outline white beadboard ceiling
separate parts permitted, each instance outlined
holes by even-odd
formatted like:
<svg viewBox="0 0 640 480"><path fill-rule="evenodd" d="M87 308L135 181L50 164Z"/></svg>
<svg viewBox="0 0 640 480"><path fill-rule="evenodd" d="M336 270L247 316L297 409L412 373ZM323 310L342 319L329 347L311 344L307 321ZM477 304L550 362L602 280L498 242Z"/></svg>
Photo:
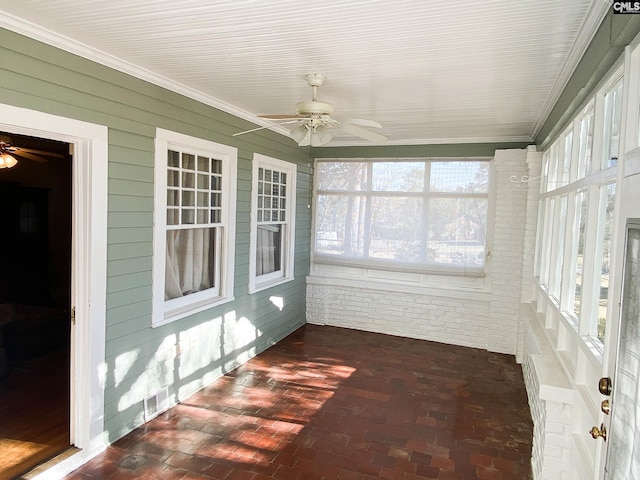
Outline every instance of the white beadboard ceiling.
<svg viewBox="0 0 640 480"><path fill-rule="evenodd" d="M495 141L532 141L611 4L603 0L345 0L83 0L1 0L0 25L188 95L262 125L261 114L293 114L296 102L310 99L312 93L304 79L306 73L322 73L328 78L318 92L319 99L333 104L336 115L372 119L382 124L391 144L452 143ZM362 145L368 142L336 131L331 145Z"/></svg>

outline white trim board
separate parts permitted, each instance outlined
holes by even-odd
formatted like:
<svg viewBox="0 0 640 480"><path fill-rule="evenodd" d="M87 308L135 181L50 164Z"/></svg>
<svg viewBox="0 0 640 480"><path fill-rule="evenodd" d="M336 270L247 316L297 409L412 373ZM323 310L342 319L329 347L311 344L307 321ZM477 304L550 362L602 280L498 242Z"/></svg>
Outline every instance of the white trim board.
<svg viewBox="0 0 640 480"><path fill-rule="evenodd" d="M72 303L76 308L76 324L72 326L71 395L71 441L80 451L33 478L39 480L55 479L73 470L105 449L107 444L104 429L104 388L106 372L105 358L107 231L107 189L108 131L107 127L18 107L0 104L0 129L12 133L69 142L73 149L72 280L71 293Z"/></svg>

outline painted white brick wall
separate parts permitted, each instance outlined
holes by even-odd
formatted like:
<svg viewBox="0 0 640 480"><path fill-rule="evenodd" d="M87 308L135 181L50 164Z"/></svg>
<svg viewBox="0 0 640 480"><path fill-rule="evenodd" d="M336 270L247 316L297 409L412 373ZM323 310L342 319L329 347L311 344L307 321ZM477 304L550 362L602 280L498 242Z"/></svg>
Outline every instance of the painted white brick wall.
<svg viewBox="0 0 640 480"><path fill-rule="evenodd" d="M307 285L307 322L312 323L344 327L473 347L509 354L516 354L518 333L518 316L522 275L527 194L526 189L516 189L510 179L512 175L522 176L530 172L526 163L527 150L497 150L494 159L495 199L493 238L489 268L489 291L466 296L460 292L456 295L417 293L395 289L386 290L379 285L374 287L351 286L342 282L331 285L331 279L323 278L322 282L309 281Z"/></svg>
<svg viewBox="0 0 640 480"><path fill-rule="evenodd" d="M533 433L532 462L533 480L576 480L575 467L571 462L572 425L574 412L572 387L568 379L562 372L562 368L553 355L552 349L535 314L531 304L522 304L522 316L527 333L524 347L522 368L534 427Z"/></svg>
<svg viewBox="0 0 640 480"><path fill-rule="evenodd" d="M491 290L487 328L487 350L513 354L516 352L518 328L518 314L520 302L520 290L522 282L522 270L527 199L527 189L517 189L511 180L512 176L520 177L528 173L526 162L526 150L498 150L494 156L496 187L494 237L490 268Z"/></svg>
<svg viewBox="0 0 640 480"><path fill-rule="evenodd" d="M522 257L522 277L520 293L520 301L523 303L531 302L534 298L534 262L536 246L536 236L540 186L539 181L541 171L542 159L543 154L536 151L536 146L530 146L527 150L527 170L526 174L529 179L536 179L529 183L520 183L517 188L522 188L526 190L526 216L525 220ZM517 341L516 358L519 363L523 363L522 353L524 349L525 335L526 330L523 318L518 324L518 334Z"/></svg>
<svg viewBox="0 0 640 480"><path fill-rule="evenodd" d="M466 346L477 346L479 336L483 336L482 329L488 315L488 302L404 293L373 289L331 285L309 285L307 289L307 322L342 327L454 344Z"/></svg>

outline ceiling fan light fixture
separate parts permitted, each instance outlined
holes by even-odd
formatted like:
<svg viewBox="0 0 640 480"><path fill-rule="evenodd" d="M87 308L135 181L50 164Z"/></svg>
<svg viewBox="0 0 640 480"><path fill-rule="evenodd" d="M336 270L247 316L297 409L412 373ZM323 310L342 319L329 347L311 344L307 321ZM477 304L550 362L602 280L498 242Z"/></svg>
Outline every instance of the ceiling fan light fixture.
<svg viewBox="0 0 640 480"><path fill-rule="evenodd" d="M4 152L0 153L0 169L8 168L12 168L13 167L18 163L16 159L8 153L7 152Z"/></svg>
<svg viewBox="0 0 640 480"><path fill-rule="evenodd" d="M317 127L313 133L311 140L311 146L316 147L321 146L331 141L333 137L331 133L324 127Z"/></svg>
<svg viewBox="0 0 640 480"><path fill-rule="evenodd" d="M301 125L291 130L291 137L298 143L300 143L307 134L307 128L305 125Z"/></svg>

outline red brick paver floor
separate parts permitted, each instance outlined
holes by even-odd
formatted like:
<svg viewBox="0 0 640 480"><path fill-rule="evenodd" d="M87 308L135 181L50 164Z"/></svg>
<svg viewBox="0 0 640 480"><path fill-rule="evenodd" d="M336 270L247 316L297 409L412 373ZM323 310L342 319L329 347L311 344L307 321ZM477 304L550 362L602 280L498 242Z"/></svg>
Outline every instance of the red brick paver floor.
<svg viewBox="0 0 640 480"><path fill-rule="evenodd" d="M366 480L377 479L400 480L434 479L445 480L530 480L532 424L520 367L512 356L490 353L482 350L344 329L307 325L228 375L116 442L108 450L65 478L69 480L109 479L228 480Z"/></svg>

